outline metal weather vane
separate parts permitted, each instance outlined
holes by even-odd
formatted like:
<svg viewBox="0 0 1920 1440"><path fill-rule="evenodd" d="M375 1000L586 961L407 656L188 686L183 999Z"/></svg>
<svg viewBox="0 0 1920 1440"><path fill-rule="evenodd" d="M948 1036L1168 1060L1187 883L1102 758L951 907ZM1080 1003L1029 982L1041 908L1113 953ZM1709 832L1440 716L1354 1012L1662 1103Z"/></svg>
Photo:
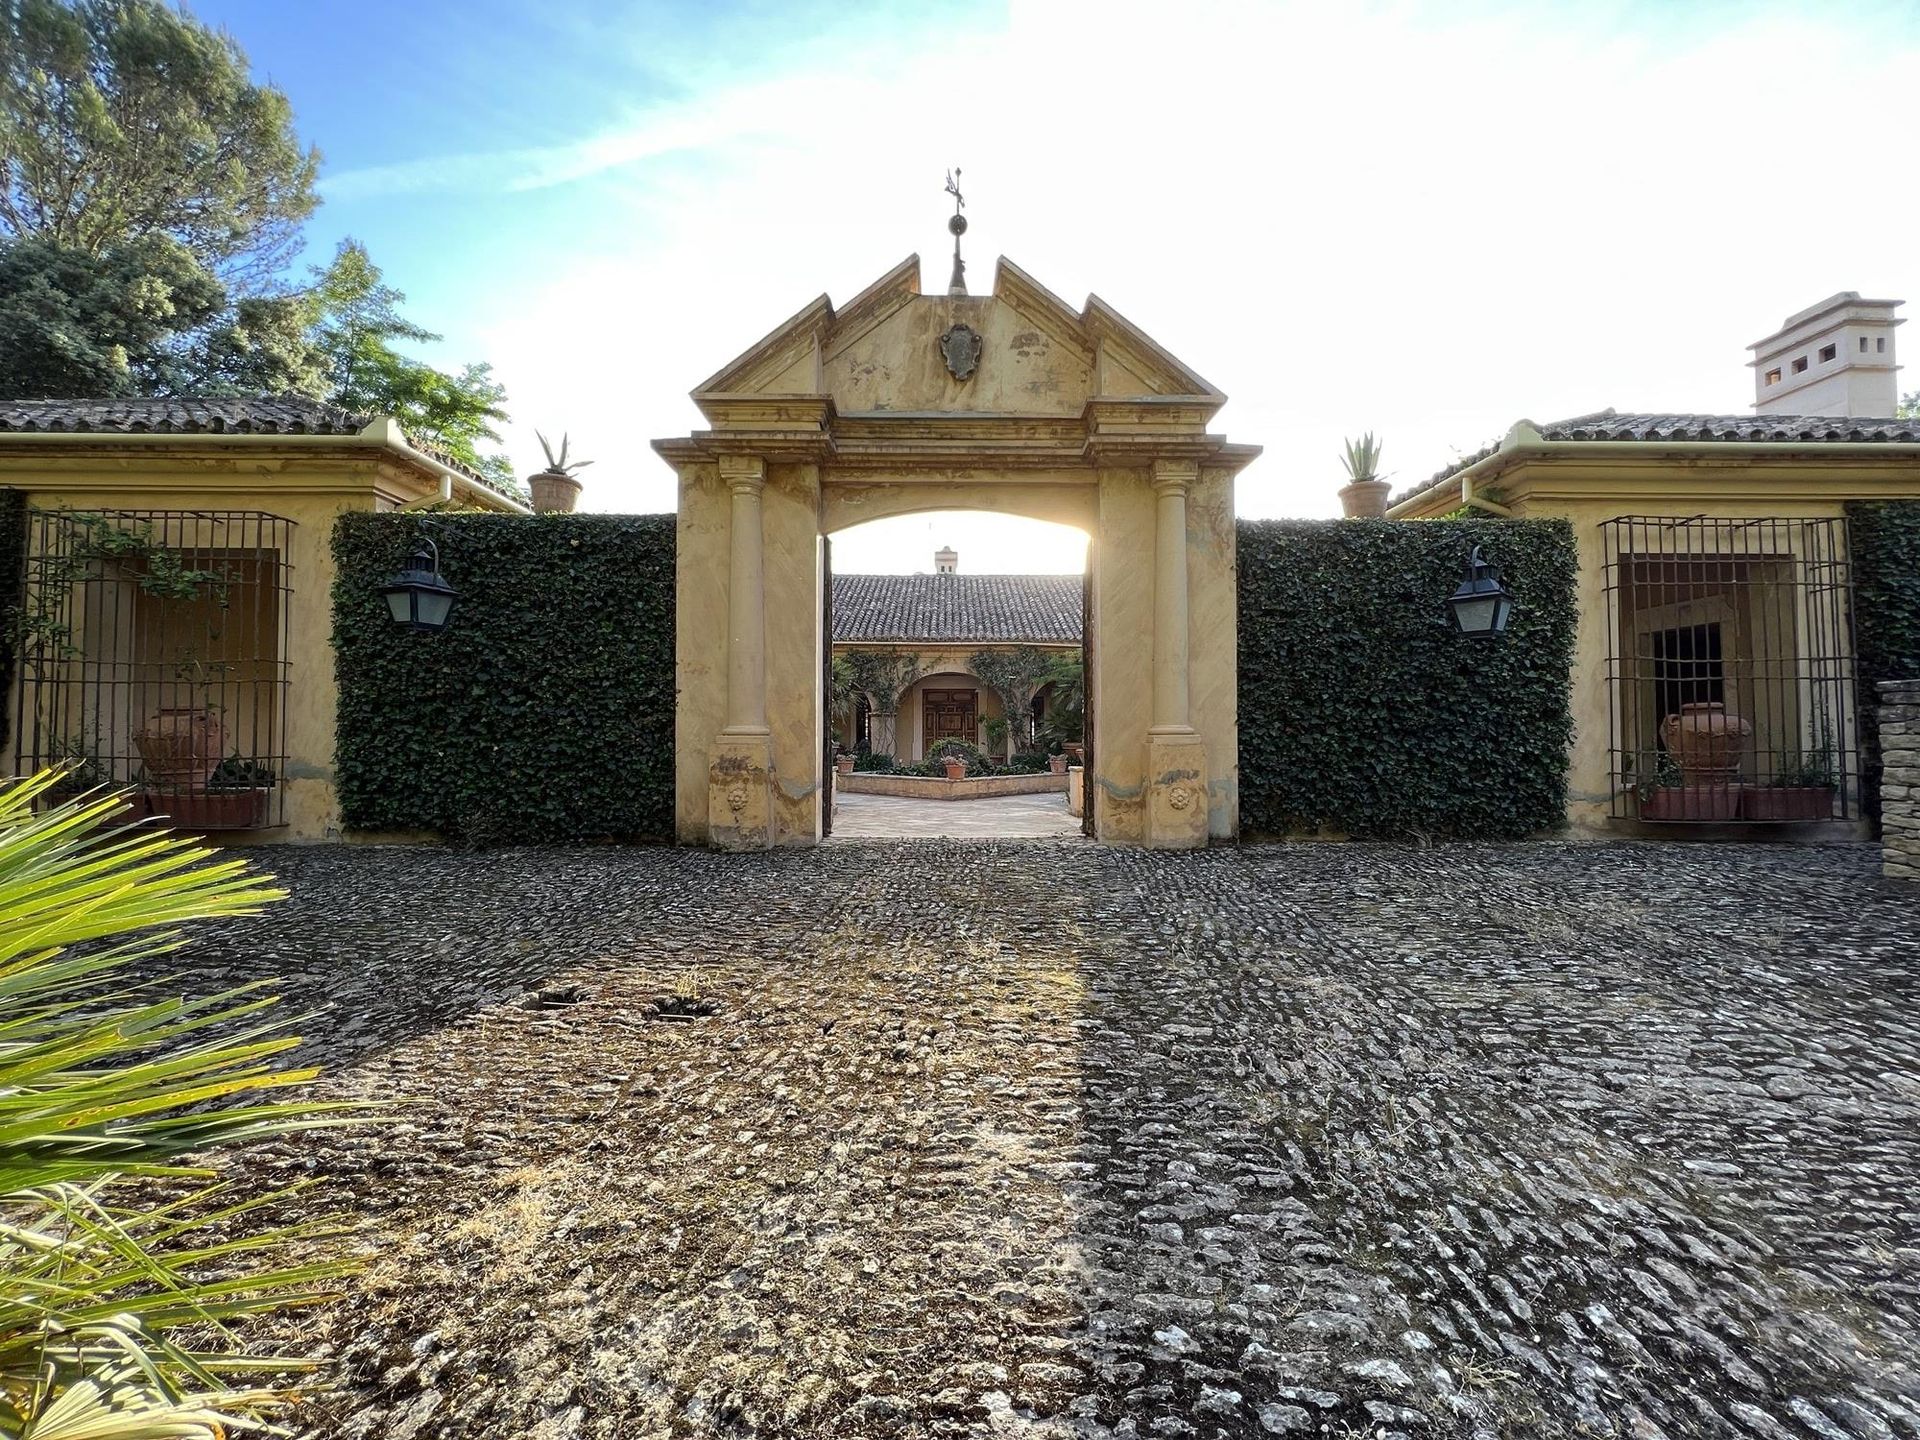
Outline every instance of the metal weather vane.
<svg viewBox="0 0 1920 1440"><path fill-rule="evenodd" d="M964 208L965 201L959 186L961 170L956 166L947 172L945 191L954 197L955 207L954 213L947 225L954 238L954 264L948 292L950 296L965 296L967 292L964 275L965 265L961 255L960 237L965 233L969 223L961 212Z"/></svg>

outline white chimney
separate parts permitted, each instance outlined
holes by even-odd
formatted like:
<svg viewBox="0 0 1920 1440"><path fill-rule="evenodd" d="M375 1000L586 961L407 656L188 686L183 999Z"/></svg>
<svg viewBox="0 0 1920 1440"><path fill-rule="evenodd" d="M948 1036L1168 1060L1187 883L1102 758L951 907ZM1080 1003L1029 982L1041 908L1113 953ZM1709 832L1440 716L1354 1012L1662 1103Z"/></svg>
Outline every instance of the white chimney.
<svg viewBox="0 0 1920 1440"><path fill-rule="evenodd" d="M943 547L935 553L934 560L936 573L949 575L957 573L957 552L951 548Z"/></svg>
<svg viewBox="0 0 1920 1440"><path fill-rule="evenodd" d="M1777 332L1749 347L1755 358L1749 362L1755 373L1755 411L1762 415L1893 417L1898 402L1894 331L1904 321L1893 314L1903 301L1863 299L1858 292L1840 292L1788 318Z"/></svg>

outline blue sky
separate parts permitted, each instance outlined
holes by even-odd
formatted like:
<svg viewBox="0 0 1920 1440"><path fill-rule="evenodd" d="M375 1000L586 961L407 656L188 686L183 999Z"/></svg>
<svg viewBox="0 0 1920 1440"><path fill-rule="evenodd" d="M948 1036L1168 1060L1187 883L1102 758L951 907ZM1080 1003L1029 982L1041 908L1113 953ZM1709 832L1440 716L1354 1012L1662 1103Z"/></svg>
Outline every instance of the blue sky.
<svg viewBox="0 0 1920 1440"><path fill-rule="evenodd" d="M843 300L911 251L922 254L929 285L944 283L944 168L967 168L971 273L982 289L1002 251L1075 304L1095 290L1233 396L1218 428L1268 449L1241 482L1246 515L1334 513L1341 437L1374 429L1397 481L1417 479L1525 416L1542 420L1603 407L1740 411L1752 396L1745 348L1788 314L1838 289L1920 299L1920 188L1912 185L1920 124L1920 5L1364 4L1014 0L1005 5L743 5L205 0L191 8L234 32L256 66L292 96L302 135L325 151L324 205L309 229L317 258L348 233L365 241L418 320L448 336L431 359L490 359L511 391L513 460L533 469L532 427L573 431L595 509L667 509L671 480L645 443L695 423L686 390L820 292ZM1074 564L1058 541L1023 542L975 524L951 533L1006 565ZM939 534L923 520L852 563L912 569Z"/></svg>

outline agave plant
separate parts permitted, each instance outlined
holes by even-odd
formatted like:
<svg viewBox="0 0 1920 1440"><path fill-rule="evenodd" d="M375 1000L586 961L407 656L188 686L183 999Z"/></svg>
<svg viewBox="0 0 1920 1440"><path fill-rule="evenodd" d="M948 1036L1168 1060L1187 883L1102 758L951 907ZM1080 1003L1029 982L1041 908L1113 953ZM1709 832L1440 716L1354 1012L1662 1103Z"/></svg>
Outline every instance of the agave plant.
<svg viewBox="0 0 1920 1440"><path fill-rule="evenodd" d="M134 1436L218 1440L238 1430L262 1430L303 1361L244 1353L228 1327L236 1319L328 1298L343 1264L290 1258L330 1230L326 1222L254 1228L260 1212L285 1204L294 1191L238 1196L189 1154L355 1118L348 1107L275 1096L316 1073L274 1064L298 1039L265 1015L276 999L255 985L201 999L155 998L156 985L131 983L124 971L179 949L185 922L254 914L284 893L238 860L221 861L197 843L116 823L128 812L122 797L102 790L48 806L58 771L0 785L0 1440L134 1440Z"/></svg>
<svg viewBox="0 0 1920 1440"><path fill-rule="evenodd" d="M535 434L547 459L546 473L552 474L569 475L594 463L590 461L568 461L569 441L567 434L563 433L561 445L557 454L542 432L536 430Z"/></svg>
<svg viewBox="0 0 1920 1440"><path fill-rule="evenodd" d="M1353 484L1377 479L1382 446L1372 432L1368 432L1358 440L1349 439L1344 442L1343 463Z"/></svg>

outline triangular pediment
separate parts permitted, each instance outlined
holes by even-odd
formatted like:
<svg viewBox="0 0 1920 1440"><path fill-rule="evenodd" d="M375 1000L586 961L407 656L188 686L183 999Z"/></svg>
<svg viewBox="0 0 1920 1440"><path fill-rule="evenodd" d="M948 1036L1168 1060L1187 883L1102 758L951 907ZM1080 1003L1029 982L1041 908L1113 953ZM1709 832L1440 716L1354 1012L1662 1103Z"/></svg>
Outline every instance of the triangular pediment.
<svg viewBox="0 0 1920 1440"><path fill-rule="evenodd" d="M1009 260L999 260L991 295L961 296L922 293L919 256L910 256L840 307L821 295L695 390L693 398L707 409L722 397L801 396L826 398L843 415L890 413L980 413L1052 416L1077 415L1093 400L1179 397L1205 401L1210 412L1226 397L1096 295L1077 312ZM962 324L981 337L978 364L971 373L956 374L947 361L941 338Z"/></svg>

